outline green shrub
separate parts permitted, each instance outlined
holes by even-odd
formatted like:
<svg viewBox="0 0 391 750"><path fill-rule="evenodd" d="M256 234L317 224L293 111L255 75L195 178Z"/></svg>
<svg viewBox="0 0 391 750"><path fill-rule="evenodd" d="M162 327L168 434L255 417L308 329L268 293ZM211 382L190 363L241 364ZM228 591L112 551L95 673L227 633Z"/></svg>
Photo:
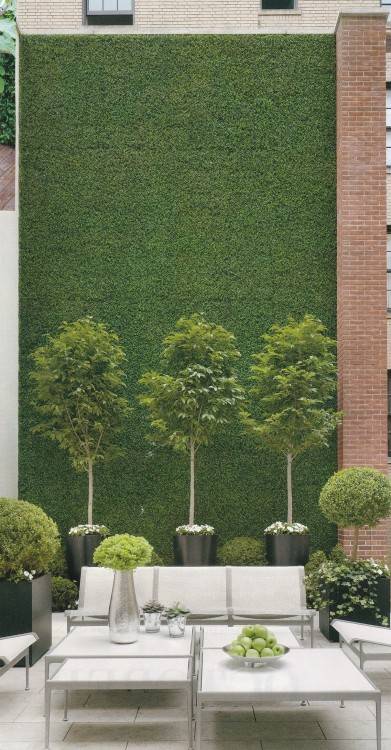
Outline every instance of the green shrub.
<svg viewBox="0 0 391 750"><path fill-rule="evenodd" d="M60 543L57 525L46 514L41 508L26 501L4 498L0 498L0 577L16 580L21 580L25 571L38 575L48 571L53 561L59 553Z"/></svg>
<svg viewBox="0 0 391 750"><path fill-rule="evenodd" d="M151 562L153 548L143 537L139 537L126 534L118 534L103 540L94 553L93 559L96 564L116 570L128 570L147 565Z"/></svg>
<svg viewBox="0 0 391 750"><path fill-rule="evenodd" d="M326 553L322 550L317 550L312 552L309 558L308 562L305 567L306 576L311 576L318 571L320 567L323 563L327 562L327 557Z"/></svg>
<svg viewBox="0 0 391 750"><path fill-rule="evenodd" d="M218 560L221 565L251 566L266 565L266 560L263 542L254 538L248 537L236 537L223 545L218 551Z"/></svg>
<svg viewBox="0 0 391 750"><path fill-rule="evenodd" d="M62 543L60 543L58 553L55 557L51 563L49 567L49 571L53 577L61 577L66 578L68 574L68 569L67 564L64 547Z"/></svg>
<svg viewBox="0 0 391 750"><path fill-rule="evenodd" d="M52 611L57 612L62 612L68 609L73 609L77 606L78 592L77 585L72 581L61 576L54 576L52 579Z"/></svg>
<svg viewBox="0 0 391 750"><path fill-rule="evenodd" d="M153 550L152 553L150 562L147 564L150 566L163 566L165 565L164 561L160 555Z"/></svg>
<svg viewBox="0 0 391 750"><path fill-rule="evenodd" d="M383 518L389 515L391 511L391 484L388 478L382 473L374 469L366 467L352 467L335 473L325 484L320 495L319 505L326 518L341 527L354 527L354 539L351 557L356 560L360 528L364 526L373 527Z"/></svg>
<svg viewBox="0 0 391 750"><path fill-rule="evenodd" d="M15 60L12 55L4 54L0 54L0 65L4 70L3 79L4 77L4 90L0 97L0 144L15 145Z"/></svg>

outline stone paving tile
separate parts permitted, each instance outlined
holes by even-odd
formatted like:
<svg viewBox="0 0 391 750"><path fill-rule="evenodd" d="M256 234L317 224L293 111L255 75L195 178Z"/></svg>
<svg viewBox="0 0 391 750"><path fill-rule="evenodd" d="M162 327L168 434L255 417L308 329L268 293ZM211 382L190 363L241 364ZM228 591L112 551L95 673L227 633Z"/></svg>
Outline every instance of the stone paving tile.
<svg viewBox="0 0 391 750"><path fill-rule="evenodd" d="M375 722L361 721L335 721L331 722L320 720L319 724L326 738L338 740L347 739L353 740L374 739L376 735L376 731ZM391 740L391 721L384 721L382 724L382 735L383 739Z"/></svg>
<svg viewBox="0 0 391 750"><path fill-rule="evenodd" d="M376 750L376 742L371 740L315 740L287 741L262 741L262 750ZM382 743L382 750L391 750L391 741L387 740Z"/></svg>
<svg viewBox="0 0 391 750"><path fill-rule="evenodd" d="M37 722L15 722L11 723L0 723L0 742L4 744L13 741L34 741L41 740L43 731L43 727ZM51 735L53 739L59 741L63 740L69 729L69 725L65 722L53 722L51 725Z"/></svg>
<svg viewBox="0 0 391 750"><path fill-rule="evenodd" d="M111 742L126 742L129 737L129 725L125 724L100 725L96 724L82 724L72 724L69 729L64 746L65 750L66 743L70 742L79 745L87 742L90 743L100 744L102 750Z"/></svg>
<svg viewBox="0 0 391 750"><path fill-rule="evenodd" d="M187 739L188 731L187 721L178 721L174 723L163 724L154 722L136 724L131 725L128 731L128 738L131 748L138 742L148 742L152 743L162 741L183 741Z"/></svg>

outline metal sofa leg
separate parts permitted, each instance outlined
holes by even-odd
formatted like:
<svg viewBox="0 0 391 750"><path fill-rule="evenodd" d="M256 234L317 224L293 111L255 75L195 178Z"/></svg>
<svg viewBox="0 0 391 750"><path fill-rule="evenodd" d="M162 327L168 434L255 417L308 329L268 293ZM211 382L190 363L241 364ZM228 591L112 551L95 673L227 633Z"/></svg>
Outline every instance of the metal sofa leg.
<svg viewBox="0 0 391 750"><path fill-rule="evenodd" d="M29 654L29 649L25 654L25 689L27 692L30 688L29 677L30 659Z"/></svg>

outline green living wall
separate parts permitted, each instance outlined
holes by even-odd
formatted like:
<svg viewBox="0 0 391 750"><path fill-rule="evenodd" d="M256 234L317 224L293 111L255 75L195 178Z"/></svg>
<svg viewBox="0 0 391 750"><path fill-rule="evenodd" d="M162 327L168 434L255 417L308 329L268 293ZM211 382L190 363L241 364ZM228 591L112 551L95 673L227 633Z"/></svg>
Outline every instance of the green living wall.
<svg viewBox="0 0 391 750"><path fill-rule="evenodd" d="M336 285L335 134L335 52L333 36L251 36L28 37L21 44L21 321L20 496L42 505L63 527L86 521L86 477L74 475L67 457L57 447L30 433L34 418L29 403L29 354L63 319L72 320L88 313L116 329L127 351L128 390L135 407L124 439L126 458L96 470L96 521L108 523L112 530L143 533L168 560L174 526L187 520L188 464L181 456L147 444L145 415L135 401L141 372L157 366L161 341L180 315L200 311L235 332L242 355L240 373L245 379L252 352L259 347L259 335L274 322L309 312L321 318L334 334ZM223 541L238 534L259 535L266 524L286 516L284 460L257 448L239 427L228 430L198 456L198 522L214 523ZM335 443L327 450L306 454L295 467L296 519L310 524L314 545L329 548L335 541L335 531L318 512L319 489L336 467Z"/></svg>

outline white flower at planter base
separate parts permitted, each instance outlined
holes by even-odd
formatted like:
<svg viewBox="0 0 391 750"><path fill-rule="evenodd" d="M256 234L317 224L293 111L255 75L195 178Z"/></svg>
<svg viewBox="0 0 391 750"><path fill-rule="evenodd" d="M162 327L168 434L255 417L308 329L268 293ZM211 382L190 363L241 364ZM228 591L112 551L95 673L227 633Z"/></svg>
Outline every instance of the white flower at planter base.
<svg viewBox="0 0 391 750"><path fill-rule="evenodd" d="M309 533L308 527L300 523L294 523L290 524L286 522L277 521L271 525L264 529L264 534L277 535L287 534L304 535Z"/></svg>

